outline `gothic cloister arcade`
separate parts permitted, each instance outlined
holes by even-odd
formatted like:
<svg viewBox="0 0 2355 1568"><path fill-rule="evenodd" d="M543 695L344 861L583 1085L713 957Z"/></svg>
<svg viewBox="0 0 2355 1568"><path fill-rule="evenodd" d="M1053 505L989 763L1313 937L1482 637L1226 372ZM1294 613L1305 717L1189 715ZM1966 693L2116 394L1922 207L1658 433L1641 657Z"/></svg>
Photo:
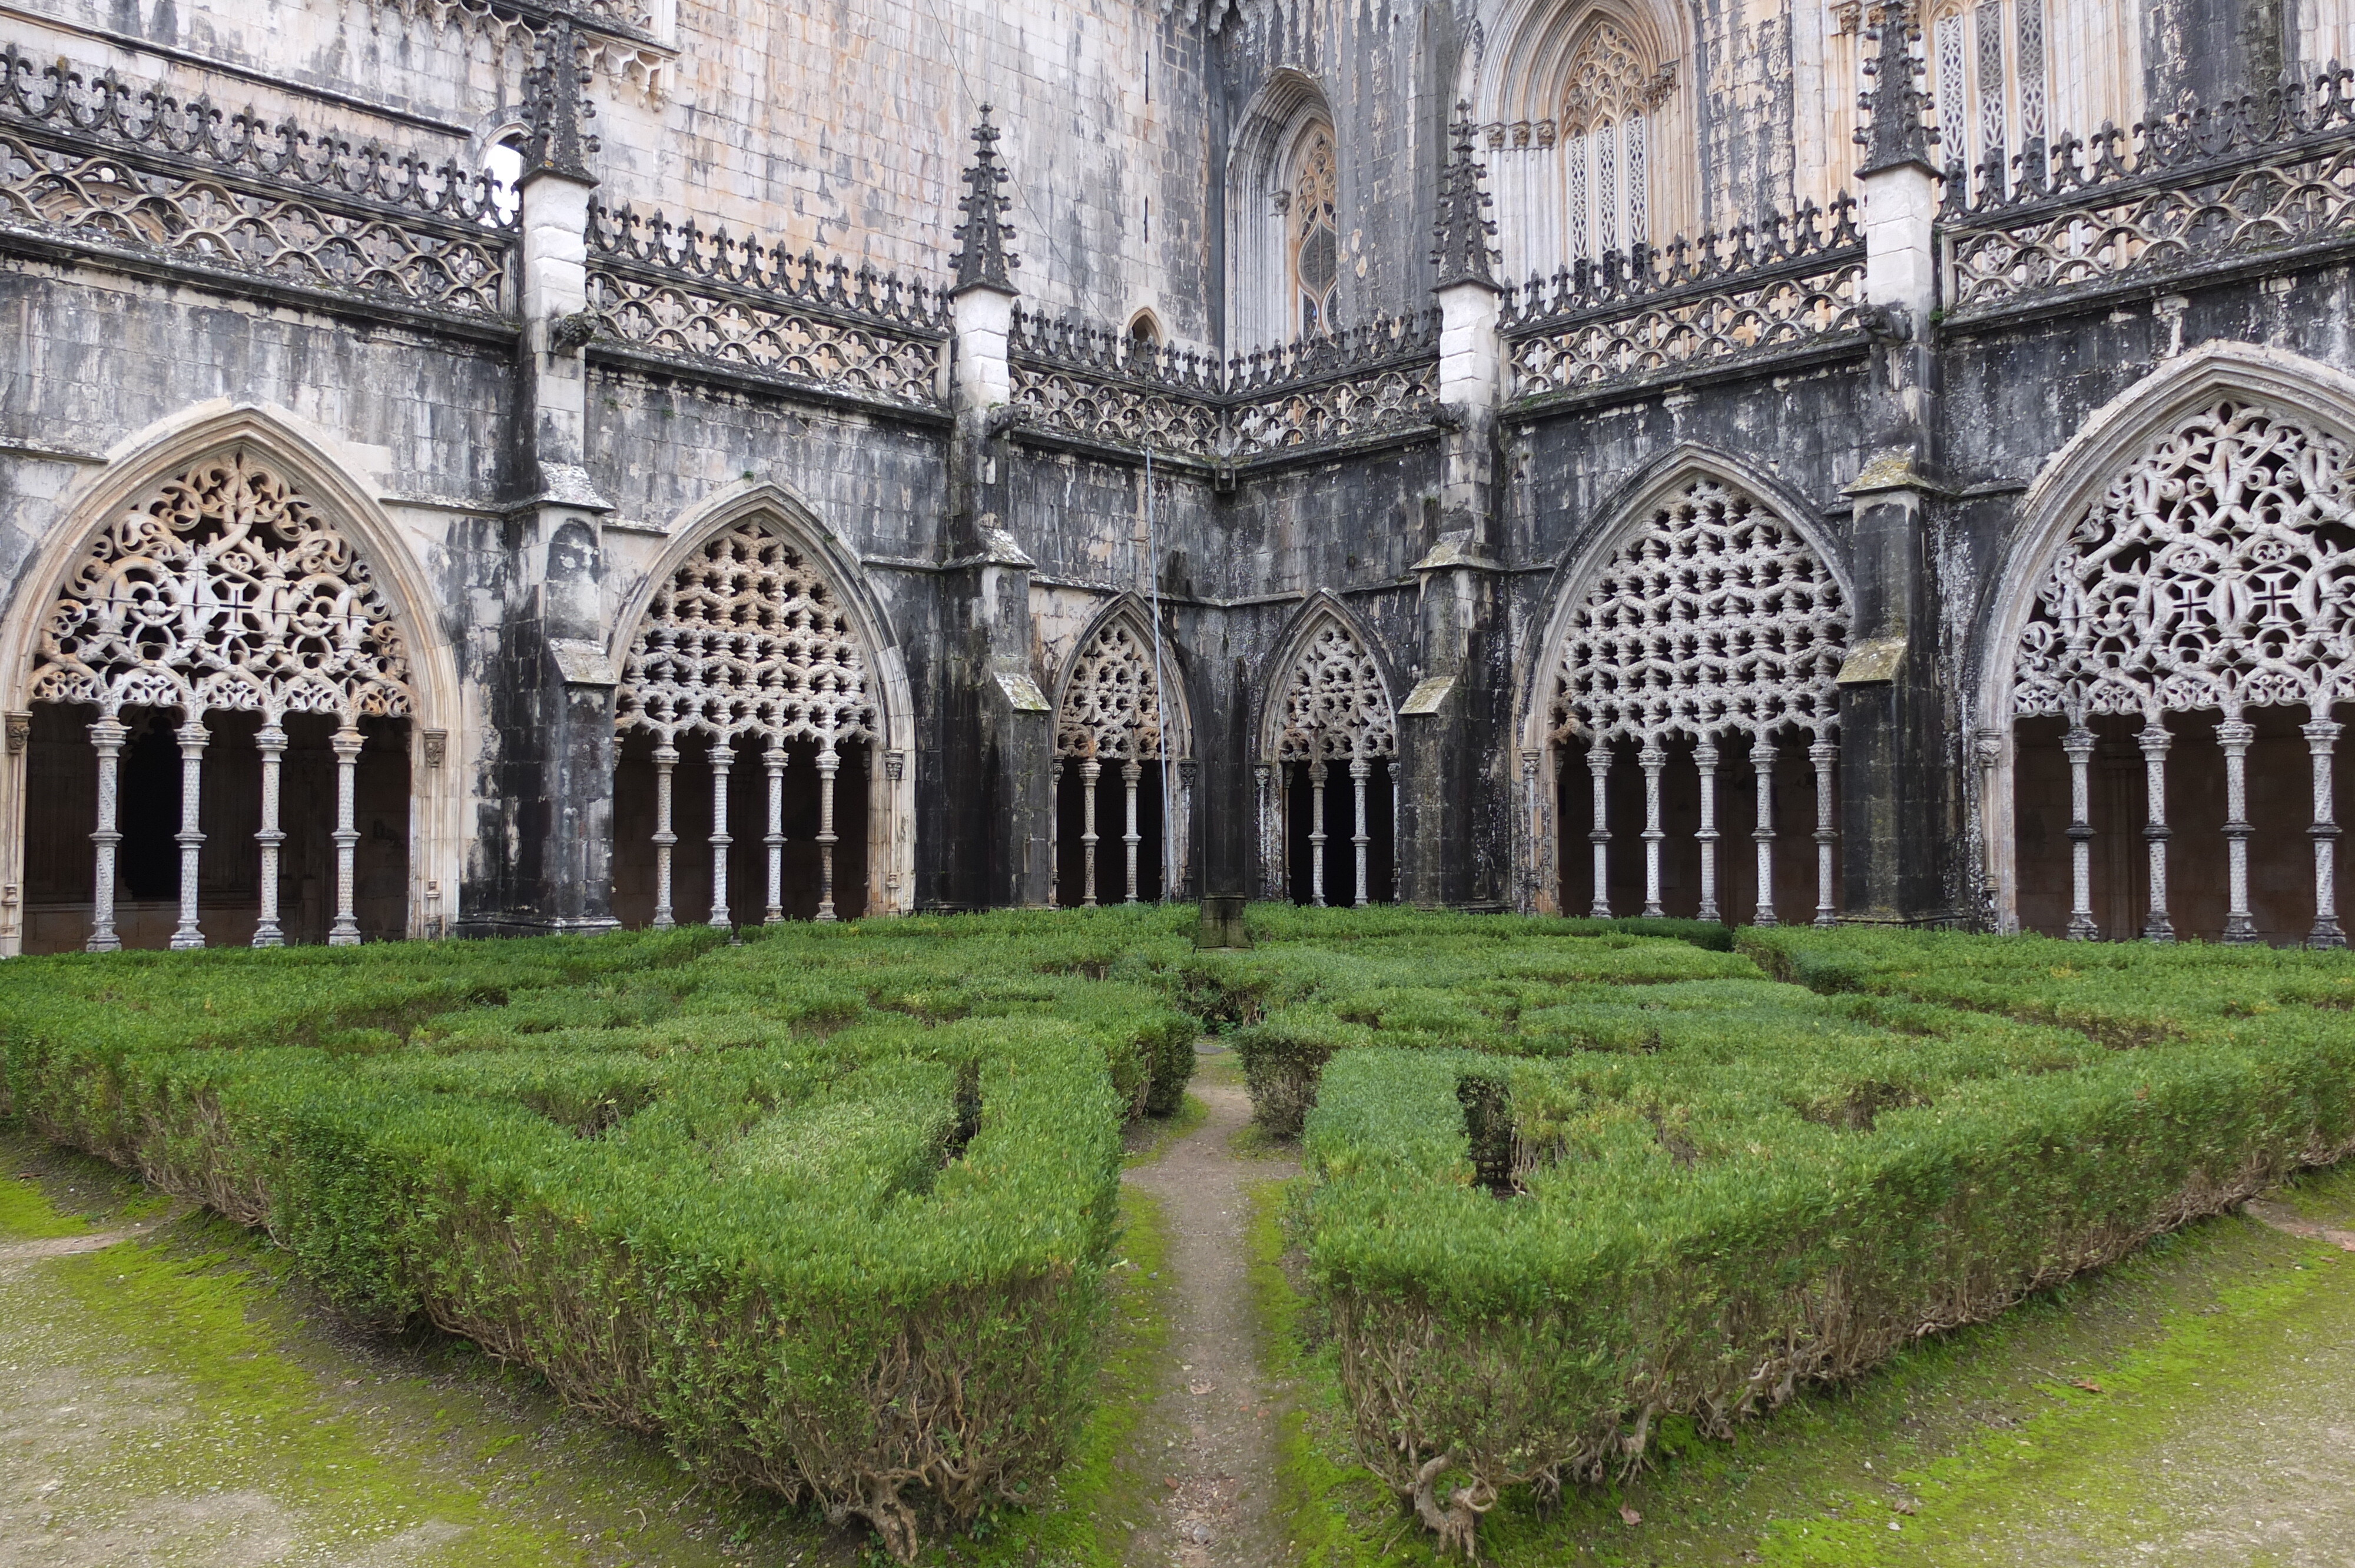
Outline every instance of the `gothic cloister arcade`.
<svg viewBox="0 0 2355 1568"><path fill-rule="evenodd" d="M10 613L5 662L19 703L7 716L7 770L12 945L23 952L323 941L339 945L439 931L442 799L449 678L389 526L366 495L296 435L244 412L197 419L123 455L100 473L54 547L25 578L33 587Z"/></svg>
<svg viewBox="0 0 2355 1568"><path fill-rule="evenodd" d="M1397 900L1395 853L1397 729L1396 708L1368 639L1328 596L1313 603L1275 666L1280 680L1269 683L1257 777L1265 896L1315 905L1387 903Z"/></svg>
<svg viewBox="0 0 2355 1568"><path fill-rule="evenodd" d="M1991 911L2001 926L2073 937L2343 945L2338 837L2347 783L2335 762L2355 694L2355 384L2318 367L2254 349L2200 352L2131 392L2059 456L2030 495L2027 525L1998 588L1975 750Z"/></svg>
<svg viewBox="0 0 2355 1568"><path fill-rule="evenodd" d="M684 544L654 573L618 662L613 912L623 926L666 928L683 921L725 926L903 912L907 751L893 740L908 709L894 650L855 566L789 500L754 493L680 528Z"/></svg>
<svg viewBox="0 0 2355 1568"><path fill-rule="evenodd" d="M1686 470L1653 485L1570 571L1533 690L1533 832L1543 845L1542 803L1550 798L1560 835L1553 876L1563 912L1681 916L1768 925L1802 918L1829 925L1838 911L1836 678L1845 655L1848 598L1823 549L1750 489L1716 472ZM1751 853L1722 853L1721 842L1747 838ZM1790 853L1812 838L1814 854ZM1586 853L1572 848L1582 829Z"/></svg>
<svg viewBox="0 0 2355 1568"><path fill-rule="evenodd" d="M1082 639L1058 687L1053 756L1055 849L1050 902L1066 907L1156 901L1185 882L1185 825L1189 819L1192 762L1182 680L1147 611L1125 597L1102 613ZM1101 853L1107 838L1121 846L1114 855Z"/></svg>

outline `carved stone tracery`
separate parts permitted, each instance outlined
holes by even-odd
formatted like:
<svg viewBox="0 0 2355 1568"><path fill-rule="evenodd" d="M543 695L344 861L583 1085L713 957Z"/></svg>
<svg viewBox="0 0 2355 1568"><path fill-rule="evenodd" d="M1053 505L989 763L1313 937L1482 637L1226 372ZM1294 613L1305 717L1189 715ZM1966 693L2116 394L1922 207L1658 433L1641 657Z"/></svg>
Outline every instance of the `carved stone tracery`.
<svg viewBox="0 0 2355 1568"><path fill-rule="evenodd" d="M52 604L40 630L31 700L97 705L109 715L129 706L177 708L191 721L212 710L328 714L344 718L413 715L415 698L404 641L360 551L284 478L242 448L198 462L117 514L91 543Z"/></svg>
<svg viewBox="0 0 2355 1568"><path fill-rule="evenodd" d="M2232 720L2244 708L2304 705L2318 715L2355 696L2355 450L2263 406L2226 397L2183 418L2109 484L2079 521L2037 585L2035 605L2016 647L2011 706L2016 716L2139 715L2218 710Z"/></svg>
<svg viewBox="0 0 2355 1568"><path fill-rule="evenodd" d="M1117 620L1100 629L1079 655L1064 690L1057 724L1055 755L1059 758L1128 761L1154 760L1164 757L1165 736L1159 686L1151 649L1132 626Z"/></svg>
<svg viewBox="0 0 2355 1568"><path fill-rule="evenodd" d="M1556 667L1550 723L1553 739L1632 739L1657 748L1671 736L1767 735L1796 729L1827 739L1838 723L1835 678L1846 654L1847 612L1840 591L1827 566L1799 536L1751 497L1706 477L1690 482L1660 506L1645 528L1609 556L1576 609Z"/></svg>
<svg viewBox="0 0 2355 1568"><path fill-rule="evenodd" d="M666 741L685 732L700 732L718 740L750 735L776 743L790 739L815 741L828 754L845 740L875 738L877 717L866 662L847 610L825 577L783 534L760 519L748 519L707 539L658 588L630 645L618 695L617 725L623 729L643 726Z"/></svg>
<svg viewBox="0 0 2355 1568"><path fill-rule="evenodd" d="M1276 759L1280 762L1374 760L1396 756L1396 720L1378 664L1358 639L1340 622L1328 620L1311 635L1292 666L1284 688Z"/></svg>

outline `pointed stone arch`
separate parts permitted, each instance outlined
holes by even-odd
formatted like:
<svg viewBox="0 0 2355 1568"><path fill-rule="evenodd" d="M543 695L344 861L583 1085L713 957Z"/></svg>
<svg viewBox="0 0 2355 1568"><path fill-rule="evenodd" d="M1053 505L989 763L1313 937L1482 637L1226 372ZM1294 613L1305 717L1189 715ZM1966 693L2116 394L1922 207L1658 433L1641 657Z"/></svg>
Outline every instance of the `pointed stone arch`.
<svg viewBox="0 0 2355 1568"><path fill-rule="evenodd" d="M1239 121L1226 164L1228 242L1227 344L1232 353L1288 341L1299 335L1297 312L1293 302L1295 200L1305 158L1320 135L1333 165L1330 183L1336 200L1345 198L1348 170L1340 165L1331 108L1323 88L1307 73L1285 67L1271 74Z"/></svg>
<svg viewBox="0 0 2355 1568"><path fill-rule="evenodd" d="M730 923L730 847L749 837L766 846L766 922L784 919L786 767L803 750L815 775L815 917L836 918L837 778L847 768L864 774L857 801L864 829L852 839L865 870L854 882L865 912L904 913L912 895L912 709L898 641L858 560L797 496L777 484L751 482L726 491L679 520L666 548L636 588L614 634L617 730L649 739L653 798L653 926L672 924L673 775L688 740L710 773L711 923ZM766 771L766 832L743 836L733 832L729 779L746 749Z"/></svg>
<svg viewBox="0 0 2355 1568"><path fill-rule="evenodd" d="M220 402L196 407L120 444L67 502L59 525L19 579L0 637L13 741L1 779L7 881L28 901L29 767L81 745L80 722L58 729L64 713L89 713L90 778L71 787L96 801L87 918L91 948L116 948L123 767L163 735L133 735L126 712L152 728L175 713L177 919L170 945L188 948L219 938L275 945L288 937L279 900L289 861L322 854L319 935L335 943L357 942L364 928L393 936L434 934L447 922L440 893L460 872L458 768L449 764L449 739L461 713L453 661L414 558L372 489L335 445L279 408ZM286 766L324 770L306 790L337 802L332 830L298 820L292 849L280 807ZM224 789L252 809L254 828L220 829ZM353 816L357 791L379 826L364 852ZM0 940L12 952L26 941L25 921L12 917ZM223 772L251 750L253 780ZM199 864L216 894L199 907Z"/></svg>
<svg viewBox="0 0 2355 1568"><path fill-rule="evenodd" d="M2211 344L2167 365L2113 401L2049 461L2023 500L2019 527L1993 577L1977 667L1969 825L1983 910L2002 929L2031 924L2080 938L2135 934L2163 942L2186 928L2235 941L2306 939L2318 947L2340 945L2333 766L2343 723L2336 710L2355 698L2355 662L2343 605L2355 572L2355 378L2291 354L2239 344ZM2064 794L2067 870L2022 858L2023 812L2056 819ZM2312 906L2286 895L2253 899L2253 883L2289 885L2298 874L2280 858L2302 838L2312 842ZM2256 785L2308 768L2291 800L2262 800ZM2183 820L2171 801L2199 809L2213 796L2222 820ZM2066 919L2025 906L2053 903L2065 886ZM2107 789L2102 774L2139 784ZM2139 835L2138 853L2110 853Z"/></svg>
<svg viewBox="0 0 2355 1568"><path fill-rule="evenodd" d="M1342 876L1359 904L1369 903L1384 883L1395 889L1397 706L1379 644L1365 626L1330 591L1319 590L1297 613L1263 681L1255 770L1264 895L1324 904L1328 882ZM1347 864L1336 866L1336 841L1326 830L1328 777L1337 767L1349 780L1350 853Z"/></svg>
<svg viewBox="0 0 2355 1568"><path fill-rule="evenodd" d="M1086 625L1053 683L1052 789L1057 823L1050 902L1087 906L1104 901L1097 853L1099 816L1108 804L1118 812L1124 852L1120 894L1133 903L1148 888L1166 897L1186 883L1194 767L1190 710L1174 639L1166 630L1156 636L1149 606L1135 593L1121 593L1096 612Z"/></svg>
<svg viewBox="0 0 2355 1568"><path fill-rule="evenodd" d="M1835 551L1796 503L1743 465L1701 448L1680 448L1653 463L1599 514L1606 521L1564 556L1544 635L1525 669L1518 700L1527 907L1563 907L1561 849L1578 781L1561 766L1566 748L1583 747L1593 915L1613 914L1613 775L1620 750L1633 747L1643 791L1625 803L1642 811L1640 874L1645 914L1663 915L1668 872L1682 883L1688 856L1698 917L1722 918L1718 855L1721 768L1753 778L1756 923L1774 924L1777 899L1775 792L1813 789L1817 923L1829 924L1835 912L1837 673L1846 655L1850 588ZM1786 767L1780 751L1790 737L1805 737L1813 779ZM1667 818L1684 816L1684 768L1691 768L1691 831L1671 833ZM1779 898L1801 896L1786 865Z"/></svg>

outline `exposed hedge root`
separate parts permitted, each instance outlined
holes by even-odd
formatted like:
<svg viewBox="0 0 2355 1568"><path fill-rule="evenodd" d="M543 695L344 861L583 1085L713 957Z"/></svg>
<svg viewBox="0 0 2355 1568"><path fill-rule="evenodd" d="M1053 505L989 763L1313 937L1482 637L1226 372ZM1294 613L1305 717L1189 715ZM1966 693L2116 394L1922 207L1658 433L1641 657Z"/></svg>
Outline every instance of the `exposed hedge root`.
<svg viewBox="0 0 2355 1568"><path fill-rule="evenodd" d="M1468 1560L1476 1561L1476 1533L1479 1519L1497 1502L1497 1489L1476 1480L1472 1485L1454 1490L1445 1508L1440 1507L1435 1495L1436 1479L1453 1466L1453 1455L1442 1454L1424 1462L1417 1470L1411 1499L1422 1523L1438 1536L1438 1548L1443 1554L1458 1551Z"/></svg>

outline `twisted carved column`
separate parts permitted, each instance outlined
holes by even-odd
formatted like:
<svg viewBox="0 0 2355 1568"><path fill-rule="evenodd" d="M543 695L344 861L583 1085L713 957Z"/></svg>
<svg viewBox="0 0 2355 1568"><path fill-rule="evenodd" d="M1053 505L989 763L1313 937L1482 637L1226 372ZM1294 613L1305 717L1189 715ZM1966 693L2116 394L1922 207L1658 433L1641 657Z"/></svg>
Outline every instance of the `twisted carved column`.
<svg viewBox="0 0 2355 1568"><path fill-rule="evenodd" d="M119 791L119 758L130 732L111 712L88 726L98 764L96 827L91 836L95 851L92 932L85 946L89 952L120 951L121 941L114 926L118 846L123 836L118 830Z"/></svg>
<svg viewBox="0 0 2355 1568"><path fill-rule="evenodd" d="M1818 898L1815 925L1820 928L1836 926L1834 872L1834 851L1838 838L1834 824L1833 780L1838 747L1828 736L1820 736L1811 746L1809 754L1817 771L1817 824L1815 838L1817 847Z"/></svg>
<svg viewBox="0 0 2355 1568"><path fill-rule="evenodd" d="M201 714L191 715L176 732L181 760L181 826L175 838L180 846L179 921L168 945L176 950L202 948L206 941L198 925L199 851L205 837L199 827L202 757L209 737Z"/></svg>
<svg viewBox="0 0 2355 1568"><path fill-rule="evenodd" d="M2257 941L2250 903L2248 867L2248 842L2254 831L2247 819L2246 787L2246 756L2254 736L2254 726L2234 718L2218 726L2218 735L2226 760L2227 820L2222 830L2227 841L2229 870L2229 908L2222 940L2227 943L2243 945Z"/></svg>
<svg viewBox="0 0 2355 1568"><path fill-rule="evenodd" d="M1662 843L1666 836L1662 827L1662 776L1667 752L1656 744L1646 744L1637 757L1645 776L1646 794L1646 825L1641 836L1645 844L1646 866L1646 896L1643 913L1646 917L1662 917L1664 911L1661 901L1662 870Z"/></svg>
<svg viewBox="0 0 2355 1568"><path fill-rule="evenodd" d="M282 946L285 940L280 921L281 847L286 837L281 823L282 761L289 742L286 733L274 720L259 730L256 739L261 763L261 824L255 838L260 847L259 917L252 943L256 948Z"/></svg>
<svg viewBox="0 0 2355 1568"><path fill-rule="evenodd" d="M2148 861L2148 907L2142 935L2146 941L2165 944L2175 939L2169 911L2168 844L2172 833L2167 821L2166 762L2172 738L2158 714L2150 714L2138 738L2146 768L2147 824L2144 830Z"/></svg>
<svg viewBox="0 0 2355 1568"><path fill-rule="evenodd" d="M820 847L820 900L815 918L824 923L837 920L834 895L834 847L837 840L835 829L835 788L840 759L829 736L818 757L820 804L820 831L815 840Z"/></svg>
<svg viewBox="0 0 2355 1568"><path fill-rule="evenodd" d="M1082 759L1081 779L1083 792L1082 841L1083 865L1082 907L1092 907L1098 906L1096 861L1097 832L1097 787L1102 772L1102 764L1096 758L1090 756Z"/></svg>
<svg viewBox="0 0 2355 1568"><path fill-rule="evenodd" d="M1325 803L1326 765L1321 753L1311 763L1309 771L1312 793L1312 806L1310 840L1312 859L1311 874L1314 905L1321 908L1327 906L1326 890L1325 846L1328 838L1325 828Z"/></svg>
<svg viewBox="0 0 2355 1568"><path fill-rule="evenodd" d="M762 755L768 780L767 814L768 884L764 924L778 925L785 920L782 906L783 856L785 836L783 830L783 777L789 756L774 740Z"/></svg>
<svg viewBox="0 0 2355 1568"><path fill-rule="evenodd" d="M347 722L332 738L337 774L336 828L333 835L336 847L336 912L328 938L329 946L357 945L361 941L355 913L354 859L358 834L354 822L356 801L356 766L362 746L362 735L357 726Z"/></svg>
<svg viewBox="0 0 2355 1568"><path fill-rule="evenodd" d="M1369 885L1369 838L1367 821L1367 789L1371 765L1360 756L1352 759L1349 771L1353 781L1355 806L1355 829L1352 839L1355 854L1355 906L1363 907L1368 904Z"/></svg>
<svg viewBox="0 0 2355 1568"><path fill-rule="evenodd" d="M1138 902L1138 854L1141 839L1138 824L1138 792L1142 771L1141 764L1132 757L1123 764L1121 770L1124 800L1124 830L1123 838L1125 863L1124 902L1131 904Z"/></svg>
<svg viewBox="0 0 2355 1568"><path fill-rule="evenodd" d="M1060 789L1064 774L1065 759L1058 755L1052 761L1050 768L1050 797L1052 820L1056 825L1050 856L1050 891L1049 905L1050 908L1060 906Z"/></svg>
<svg viewBox="0 0 2355 1568"><path fill-rule="evenodd" d="M673 827L673 773L680 755L666 734L653 753L656 784L656 825L652 841L655 847L656 891L652 927L655 929L670 929L676 925L673 911L673 849L677 841Z"/></svg>
<svg viewBox="0 0 2355 1568"><path fill-rule="evenodd" d="M1716 769L1720 756L1712 736L1704 735L1697 741L1694 756L1700 780L1700 822L1696 835L1700 853L1700 901L1697 917L1704 921L1715 921L1721 918L1717 899L1717 866L1716 845L1720 836L1716 821Z"/></svg>
<svg viewBox="0 0 2355 1568"><path fill-rule="evenodd" d="M1587 758L1592 782L1592 824L1590 833L1593 881L1590 916L1608 919L1612 914L1608 886L1608 854L1609 838L1607 787L1614 757L1608 740L1597 734L1591 747Z"/></svg>
<svg viewBox="0 0 2355 1568"><path fill-rule="evenodd" d="M1774 848L1775 838L1773 797L1773 777L1776 760L1774 744L1770 736L1761 733L1753 741L1753 758L1757 790L1755 827L1753 834L1756 850L1757 891L1753 924L1763 928L1776 926L1774 888Z"/></svg>
<svg viewBox="0 0 2355 1568"><path fill-rule="evenodd" d="M2301 727L2307 739L2312 761L2313 823L2308 830L2313 842L2315 862L2316 916L2307 945L2318 948L2340 948L2348 943L2336 914L2335 847L2339 830L2335 821L2333 792L2333 750L2343 726L2331 720L2316 720Z"/></svg>
<svg viewBox="0 0 2355 1568"><path fill-rule="evenodd" d="M729 852L733 841L728 831L729 779L733 759L732 740L724 736L709 743L709 754L713 778L713 827L709 840L712 856L712 898L708 924L725 929L731 922L729 906Z"/></svg>
<svg viewBox="0 0 2355 1568"><path fill-rule="evenodd" d="M2094 734L2077 719L2064 735L2063 747L2069 758L2071 773L2071 821L2066 833L2072 842L2073 904L2065 935L2072 940L2097 940L2099 932L2091 906L2090 873L2091 841L2094 833L2090 821L2088 763L2095 743Z"/></svg>

